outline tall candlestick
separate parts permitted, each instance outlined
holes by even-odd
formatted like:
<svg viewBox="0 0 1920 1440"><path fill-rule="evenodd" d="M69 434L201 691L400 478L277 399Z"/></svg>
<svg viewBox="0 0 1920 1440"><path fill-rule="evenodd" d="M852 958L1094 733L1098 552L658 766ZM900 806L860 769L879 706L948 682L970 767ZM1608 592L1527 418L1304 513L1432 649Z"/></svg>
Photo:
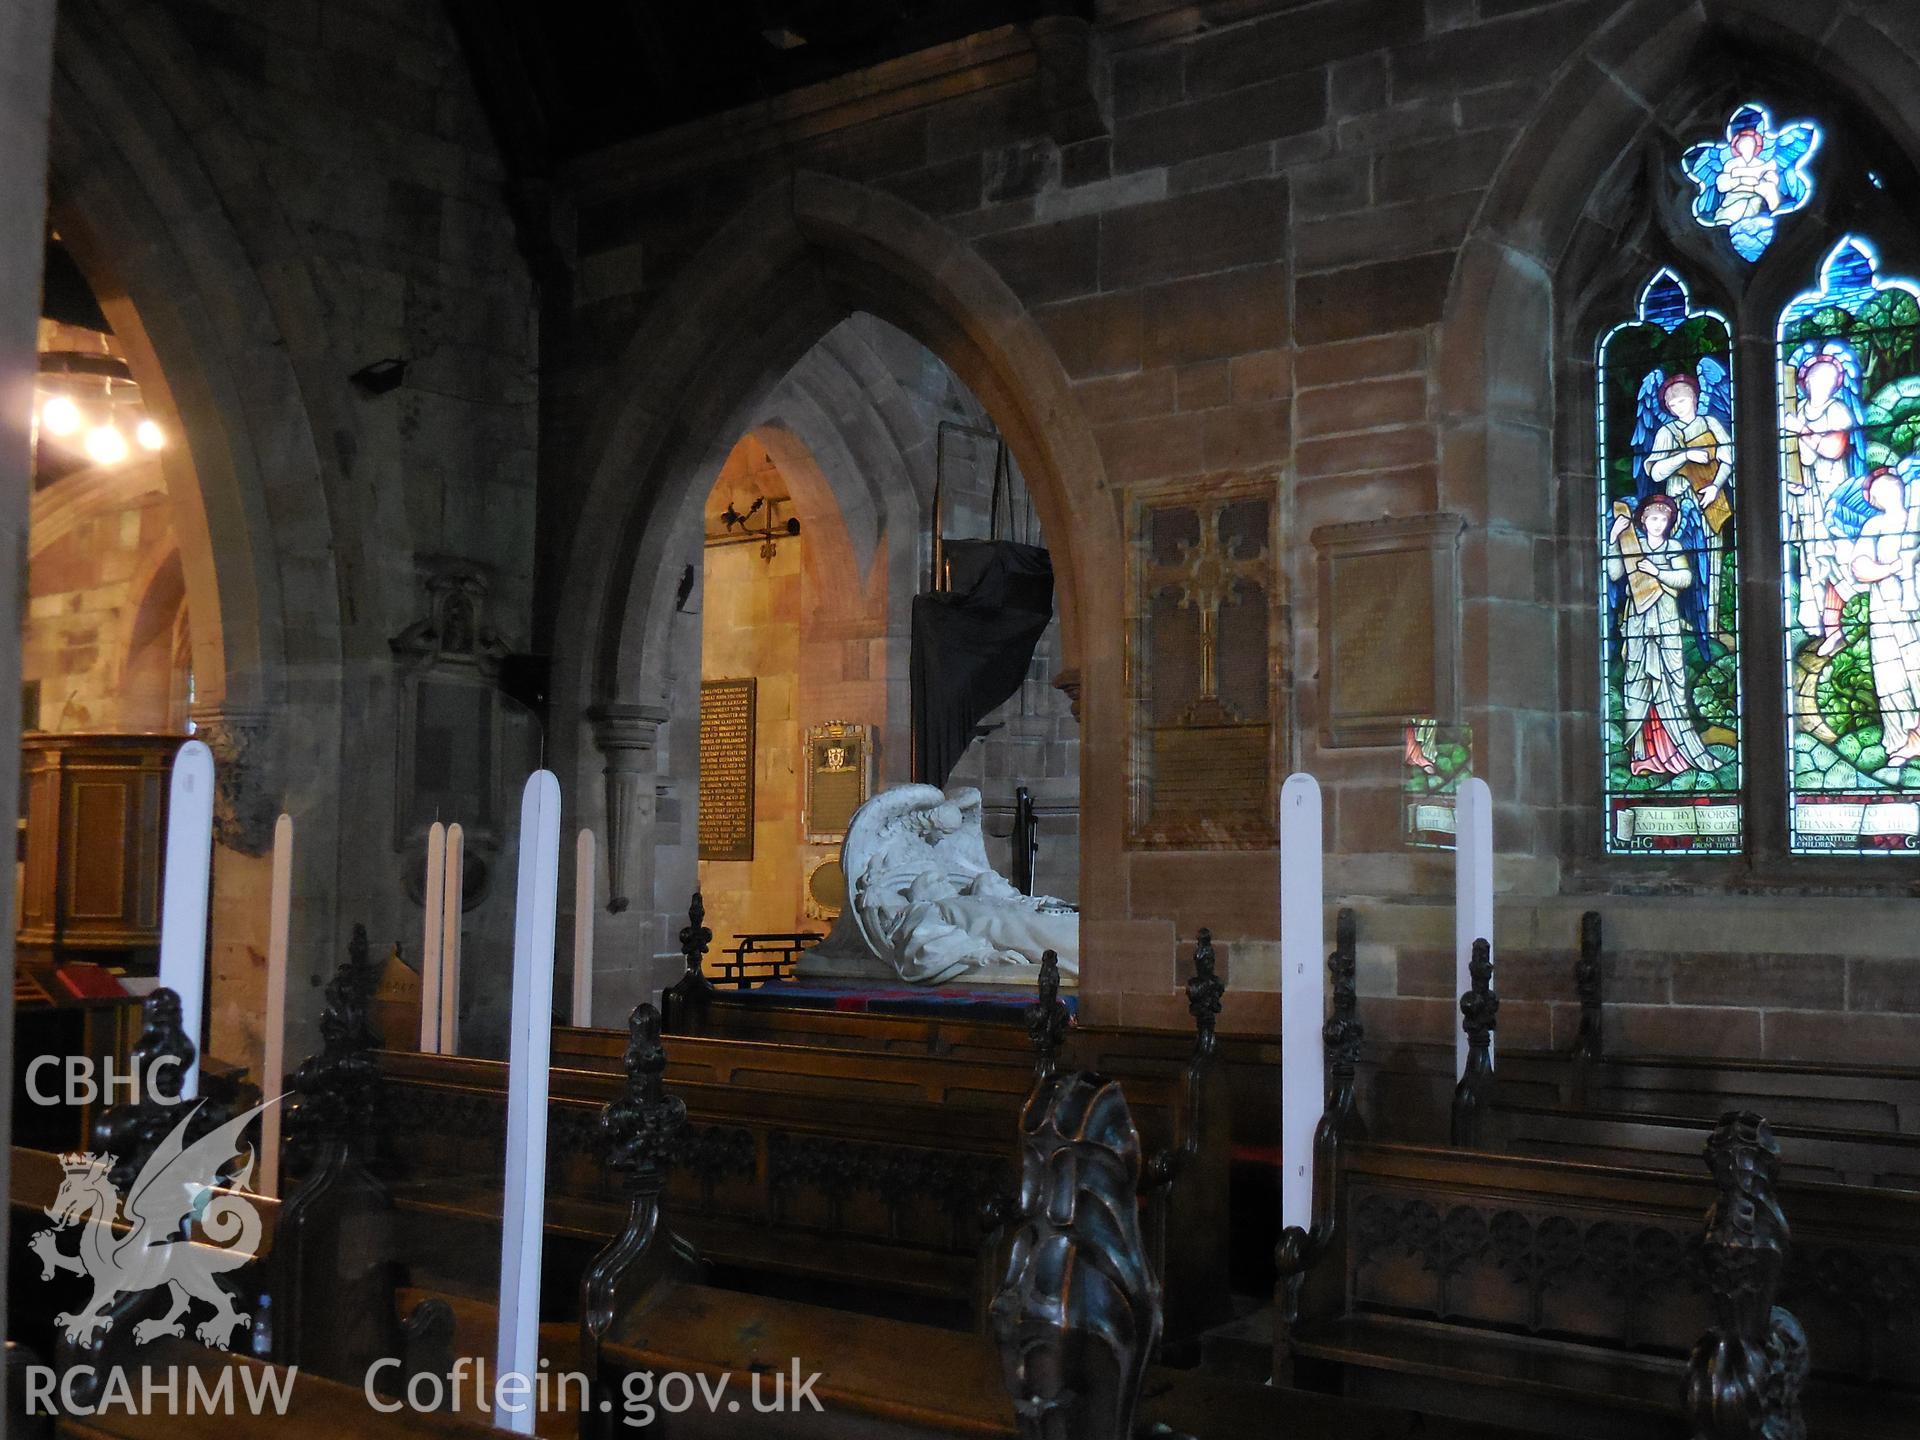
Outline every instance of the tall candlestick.
<svg viewBox="0 0 1920 1440"><path fill-rule="evenodd" d="M1456 891L1455 924L1456 970L1455 999L1471 988L1470 962L1475 939L1493 940L1493 883L1492 806L1489 786L1483 778L1471 777L1462 782L1456 801ZM1456 1080L1464 1076L1468 1051L1467 1036L1456 1015Z"/></svg>
<svg viewBox="0 0 1920 1440"><path fill-rule="evenodd" d="M457 1054L459 1042L460 975L462 946L462 919L464 904L464 831L459 823L451 823L446 829L441 936L440 991L440 1017L438 1026L437 1051L443 1054Z"/></svg>
<svg viewBox="0 0 1920 1440"><path fill-rule="evenodd" d="M533 1434L535 1413L528 1395L538 1376L538 1338L552 1009L552 986L557 901L560 794L556 776L542 769L529 778L522 799L510 1033L506 1143L494 1424L519 1434Z"/></svg>
<svg viewBox="0 0 1920 1440"><path fill-rule="evenodd" d="M199 740L188 740L178 752L171 775L161 922L160 983L179 994L183 1029L195 1047L195 1058L183 1077L182 1099L197 1097L203 1020L214 791L214 762L209 747Z"/></svg>
<svg viewBox="0 0 1920 1440"><path fill-rule="evenodd" d="M592 830L583 828L576 838L573 971L571 1017L576 1027L590 1027L592 1022L594 872L595 840Z"/></svg>
<svg viewBox="0 0 1920 1440"><path fill-rule="evenodd" d="M446 879L446 826L435 820L428 833L423 903L423 931L420 955L421 999L419 1050L424 1054L439 1052L443 963L444 890Z"/></svg>
<svg viewBox="0 0 1920 1440"><path fill-rule="evenodd" d="M285 1078L285 1030L287 977L289 958L291 883L294 824L291 816L282 812L276 823L273 842L264 1027L264 1051L261 1084L264 1097L271 1102L281 1094ZM278 1196L281 1125L281 1105L270 1102L263 1112L259 1188L264 1195Z"/></svg>
<svg viewBox="0 0 1920 1440"><path fill-rule="evenodd" d="M1281 877L1282 1225L1311 1229L1314 1139L1326 1103L1322 1029L1324 1018L1324 911L1322 806L1320 788L1311 775L1294 774L1282 788L1280 843Z"/></svg>

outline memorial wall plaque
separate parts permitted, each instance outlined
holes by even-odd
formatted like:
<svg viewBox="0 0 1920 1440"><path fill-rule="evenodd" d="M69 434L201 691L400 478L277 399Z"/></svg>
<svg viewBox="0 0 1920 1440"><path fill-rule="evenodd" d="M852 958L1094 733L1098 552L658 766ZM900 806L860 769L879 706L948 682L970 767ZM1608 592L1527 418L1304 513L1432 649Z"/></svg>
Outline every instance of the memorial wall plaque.
<svg viewBox="0 0 1920 1440"><path fill-rule="evenodd" d="M702 682L700 707L698 856L700 860L743 861L754 858L754 788L756 741L756 680L749 678Z"/></svg>
<svg viewBox="0 0 1920 1440"><path fill-rule="evenodd" d="M831 844L844 839L852 817L869 796L871 785L870 750L866 726L841 722L831 722L808 729L806 740L806 839L811 844Z"/></svg>
<svg viewBox="0 0 1920 1440"><path fill-rule="evenodd" d="M1236 847L1273 843L1279 742L1275 688L1283 642L1274 595L1272 479L1254 477L1197 492L1157 493L1134 507L1131 542L1133 611L1128 631L1133 718L1131 843L1137 846Z"/></svg>
<svg viewBox="0 0 1920 1440"><path fill-rule="evenodd" d="M1401 744L1408 715L1450 719L1455 705L1455 657L1458 626L1458 542L1465 522L1454 514L1434 514L1323 526L1311 538L1319 554L1319 623L1321 670L1321 744L1331 747Z"/></svg>

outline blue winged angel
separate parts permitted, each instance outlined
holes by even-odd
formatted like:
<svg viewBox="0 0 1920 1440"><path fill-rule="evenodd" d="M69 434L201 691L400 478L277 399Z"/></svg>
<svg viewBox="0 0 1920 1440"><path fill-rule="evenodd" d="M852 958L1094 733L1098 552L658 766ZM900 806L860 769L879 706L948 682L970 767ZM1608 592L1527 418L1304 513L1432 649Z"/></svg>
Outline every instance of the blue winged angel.
<svg viewBox="0 0 1920 1440"><path fill-rule="evenodd" d="M1750 103L1736 110L1728 123L1726 140L1706 142L1689 147L1682 159L1682 169L1699 189L1692 208L1696 220L1704 226L1727 229L1734 251L1749 263L1757 261L1771 242L1779 218L1805 207L1814 189L1808 166L1820 143L1821 131L1811 122L1796 122L1775 130L1767 109Z"/></svg>
<svg viewBox="0 0 1920 1440"><path fill-rule="evenodd" d="M1720 591L1733 518L1734 470L1731 385L1725 365L1713 356L1702 356L1693 372L1652 370L1639 386L1632 443L1637 500L1643 504L1650 496L1665 496L1675 507L1672 540L1692 570L1692 583L1675 599L1704 661L1711 661L1710 636L1726 636L1731 628L1723 622Z"/></svg>

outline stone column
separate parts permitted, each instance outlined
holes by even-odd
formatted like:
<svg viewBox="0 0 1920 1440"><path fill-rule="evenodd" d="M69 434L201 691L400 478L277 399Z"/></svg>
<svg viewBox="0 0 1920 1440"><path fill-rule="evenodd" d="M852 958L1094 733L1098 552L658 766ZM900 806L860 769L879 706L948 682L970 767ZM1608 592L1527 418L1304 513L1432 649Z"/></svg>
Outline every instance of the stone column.
<svg viewBox="0 0 1920 1440"><path fill-rule="evenodd" d="M20 703L20 603L24 593L31 477L30 433L36 333L43 254L54 0L10 0L0 7L0 551L11 581L0 588L0 628L7 638L0 648L0 748L9 757L0 770L0 815L16 816ZM0 997L0 1033L13 1034L14 867L9 863L0 874L0 946L4 946L9 981ZM0 1093L0 1131L12 1134L12 1086ZM0 1188L10 1185L10 1148L0 1148ZM8 1253L8 1214L0 1209L0 1257ZM0 1327L4 1327L10 1284L0 1285Z"/></svg>
<svg viewBox="0 0 1920 1440"><path fill-rule="evenodd" d="M632 901L628 862L638 833L651 819L656 770L654 753L659 729L670 717L663 707L637 704L609 704L593 708L588 715L596 744L604 758L606 826L605 848L609 875L609 913L622 914Z"/></svg>

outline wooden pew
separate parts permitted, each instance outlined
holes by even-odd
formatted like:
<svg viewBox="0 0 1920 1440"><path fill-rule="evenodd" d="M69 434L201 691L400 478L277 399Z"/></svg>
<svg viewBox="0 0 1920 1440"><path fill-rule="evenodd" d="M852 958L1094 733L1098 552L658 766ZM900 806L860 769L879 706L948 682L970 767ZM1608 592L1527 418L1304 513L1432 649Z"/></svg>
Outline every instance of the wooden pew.
<svg viewBox="0 0 1920 1440"><path fill-rule="evenodd" d="M221 1284L247 1319L247 1329L220 1337L233 1347L355 1384L377 1358L399 1358L399 1382L443 1359L449 1319L437 1305L403 1315L394 1308L396 1270L390 1199L368 1167L377 1075L368 1058L375 1040L367 1019L375 979L363 930L356 928L349 955L327 988L322 1025L324 1049L294 1072L286 1131L294 1174L305 1174L285 1201L218 1186L212 1193L237 1197L259 1218L261 1234L250 1263L225 1272ZM132 1065L141 1079L139 1100L107 1111L95 1129L94 1150L115 1155L113 1184L123 1195L146 1160L191 1110L190 1141L237 1117L211 1101L193 1109L178 1102L180 1070L154 1069L155 1058L193 1055L171 990L150 995ZM135 1328L168 1308L166 1288L123 1292L107 1310L108 1323L81 1344L54 1333L54 1314L79 1310L92 1284L64 1277L13 1310L23 1336L61 1369L89 1366L96 1378L80 1392L91 1396L109 1368L147 1364L148 1348L136 1346ZM26 1254L47 1206L70 1177L62 1157L17 1149L13 1152L14 1264L24 1300L39 1268ZM196 1220L188 1239L224 1254L233 1239L210 1240ZM189 1328L206 1317L190 1309L179 1318Z"/></svg>
<svg viewBox="0 0 1920 1440"><path fill-rule="evenodd" d="M675 1215L662 1202L676 1135L686 1124L686 1107L663 1083L668 1065L650 1006L635 1014L621 1093L610 1103L600 1127L626 1191L630 1211L620 1236L595 1259L584 1282L577 1345L562 1326L542 1326L541 1351L556 1371L581 1366L597 1379L583 1434L622 1433L620 1407L629 1385L672 1374L720 1385L748 1410L756 1376L792 1378L793 1366L821 1377L809 1390L822 1407L737 1421L732 1410L697 1407L664 1425L671 1436L913 1437L1039 1434L1019 1429L1022 1410L1008 1399L1008 1337L1020 1335L1014 1276L1045 1282L1048 1272L1013 1267L996 1306L998 1341L886 1318L826 1311L804 1303L723 1291L689 1280ZM1522 1432L1439 1421L1415 1413L1157 1368L1146 1373L1138 1432L1226 1440L1259 1433L1350 1440L1517 1440ZM495 1320L492 1307L481 1300L452 1300L457 1350L464 1355L489 1354ZM1052 1214L1051 1150L1042 1142L1027 1190L1037 1213ZM1075 1216L1091 1212L1099 1189L1097 1159L1083 1155L1072 1169L1082 1186ZM1103 1200L1110 1213L1128 1214L1141 1169L1136 1143L1119 1192ZM1028 1120L1022 1126L1028 1137L1113 1133L1098 1125L1055 1124L1046 1132ZM1108 1082L1064 1072L1046 1093L1083 1094ZM1065 1428L1043 1432L1069 1440L1122 1434L1120 1427L1084 1429L1064 1415ZM1084 1246L1073 1275L1112 1271ZM1129 1245L1135 1274L1144 1262L1143 1239L1136 1231Z"/></svg>
<svg viewBox="0 0 1920 1440"><path fill-rule="evenodd" d="M1582 920L1569 972L1573 983L1567 999L1579 1003L1580 1027L1570 1051L1524 1050L1504 1042L1498 1048L1496 1103L1590 1112L1691 1118L1705 1129L1727 1110L1752 1110L1780 1127L1920 1135L1920 1066L1864 1065L1842 1061L1792 1062L1745 1059L1681 1058L1614 1053L1605 1045L1602 937L1599 915L1589 912ZM1454 1089L1454 1049L1450 1042L1370 1045L1361 1062L1364 1118L1378 1137L1421 1143L1448 1133L1449 1108Z"/></svg>
<svg viewBox="0 0 1920 1440"><path fill-rule="evenodd" d="M1710 1126L1696 1117L1577 1110L1496 1103L1483 1118L1480 1142L1485 1148L1544 1158L1558 1158L1660 1170L1692 1171ZM1786 1151L1781 1172L1790 1183L1822 1183L1920 1191L1920 1136L1870 1131L1781 1125L1772 1127Z"/></svg>
<svg viewBox="0 0 1920 1440"><path fill-rule="evenodd" d="M722 991L698 1015L698 1027L690 1032L669 1030L677 1039L684 1033L721 1038L804 1045L841 1050L1015 1061L1031 1056L1024 1026L1013 1022L948 1017L850 1013L760 1001L738 1001ZM1272 1079L1280 1054L1277 1037L1221 1033L1217 1039L1219 1062L1227 1076L1231 1142L1237 1147L1273 1145L1279 1134L1278 1090ZM1064 1063L1115 1074L1178 1073L1184 1068L1193 1046L1191 1031L1076 1022L1068 1033ZM555 1032L556 1064L561 1051L591 1035L612 1035L617 1049L617 1032L573 1031L561 1026Z"/></svg>
<svg viewBox="0 0 1920 1440"><path fill-rule="evenodd" d="M672 1197L698 1246L721 1274L780 1293L815 1296L828 1284L839 1303L946 1325L979 1324L985 1311L979 1208L1011 1185L1011 1133L1032 1080L1033 1053L1002 1052L994 1059L842 1051L806 1045L676 1036L666 1074L693 1117L677 1152ZM472 1235L498 1223L498 1162L506 1067L496 1062L385 1051L379 1058L392 1103L401 1208L412 1216L416 1273L438 1287L478 1295L490 1285ZM1217 994L1180 1067L1126 1076L1143 1137L1163 1166L1148 1215L1156 1250L1174 1281L1167 1308L1172 1342L1185 1345L1230 1315L1224 1083L1210 1046ZM549 1237L563 1266L578 1267L619 1224L622 1209L589 1145L600 1109L619 1091L622 1048L611 1031L557 1031L551 1089Z"/></svg>
<svg viewBox="0 0 1920 1440"><path fill-rule="evenodd" d="M1316 1152L1316 1220L1311 1232L1290 1231L1279 1249L1274 1368L1277 1380L1391 1400L1419 1391L1447 1412L1557 1425L1567 1436L1670 1436L1680 1399L1681 1358L1707 1325L1710 1299L1697 1260L1697 1219L1715 1195L1700 1175L1600 1163L1568 1143L1552 1159L1356 1139L1331 1106ZM1920 1401L1920 1193L1804 1183L1780 1188L1798 1239L1782 1291L1812 1339L1816 1435L1897 1435ZM1700 1128L1677 1123L1640 1143L1699 1147ZM1576 1126L1578 1110L1537 1109L1541 1132ZM1502 1101L1481 1117L1497 1127L1523 1110Z"/></svg>
<svg viewBox="0 0 1920 1440"><path fill-rule="evenodd" d="M1691 1172L1716 1116L1698 1109L1661 1113L1646 1108L1653 1094L1667 1094L1696 1107L1708 1102L1710 1094L1677 1095L1674 1090L1627 1092L1617 1085L1618 1065L1607 1060L1601 1047L1597 1002L1592 992L1598 970L1598 917L1589 913L1582 927L1583 1026L1566 1074L1546 1098L1518 1099L1520 1092L1537 1097L1542 1087L1527 1080L1539 1072L1538 1057L1504 1057L1496 1068L1488 1045L1500 1006L1484 941L1476 943L1472 989L1459 1000L1469 1048L1466 1074L1455 1089L1451 1120L1453 1144L1530 1155ZM1899 1122L1897 1102L1877 1116L1882 1125L1782 1124L1773 1131L1789 1143L1785 1174L1793 1180L1920 1190L1920 1137L1885 1125ZM1630 1101L1631 1108L1607 1109L1607 1099ZM1745 1104L1725 1113L1759 1113Z"/></svg>

